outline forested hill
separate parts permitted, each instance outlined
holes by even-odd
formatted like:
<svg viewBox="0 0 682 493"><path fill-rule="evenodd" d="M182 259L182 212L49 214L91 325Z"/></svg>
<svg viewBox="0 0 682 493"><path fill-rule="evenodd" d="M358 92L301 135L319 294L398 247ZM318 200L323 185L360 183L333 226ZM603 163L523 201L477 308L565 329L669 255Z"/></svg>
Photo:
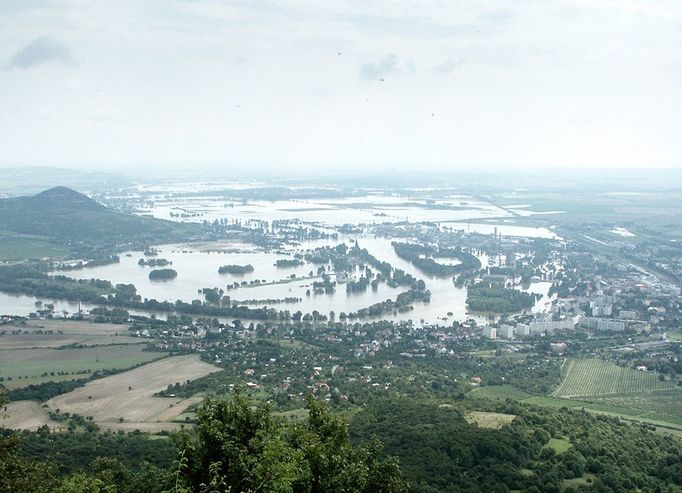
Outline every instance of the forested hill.
<svg viewBox="0 0 682 493"><path fill-rule="evenodd" d="M135 216L116 212L96 202L85 195L66 187L55 187L33 196L0 199L0 232L5 232L51 238L61 243L77 242L95 244L116 242L147 241L186 237L194 232L195 226L146 217Z"/></svg>

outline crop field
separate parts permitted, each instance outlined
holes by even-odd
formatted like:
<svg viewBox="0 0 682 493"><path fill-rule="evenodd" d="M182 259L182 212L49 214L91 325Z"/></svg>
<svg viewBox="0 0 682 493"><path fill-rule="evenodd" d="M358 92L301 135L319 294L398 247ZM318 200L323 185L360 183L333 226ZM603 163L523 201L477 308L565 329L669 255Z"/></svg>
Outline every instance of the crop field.
<svg viewBox="0 0 682 493"><path fill-rule="evenodd" d="M595 359L572 359L567 362L564 379L561 385L554 391L552 395L563 398L580 398L596 396L625 394L674 389L676 387L674 383L669 381L659 381L657 373L640 371L615 365L611 363Z"/></svg>
<svg viewBox="0 0 682 493"><path fill-rule="evenodd" d="M652 391L637 393L583 397L579 398L561 398L550 395L534 395L507 385L479 387L468 394L470 398L485 398L497 400L511 399L526 404L556 408L565 408L583 409L594 413L647 423L667 429L682 430L682 389L676 388L668 390Z"/></svg>
<svg viewBox="0 0 682 493"><path fill-rule="evenodd" d="M508 398L519 401L522 401L532 397L532 394L526 392L515 388L509 385L497 385L493 386L485 386L474 389L471 393L473 397L497 399L498 400L504 400Z"/></svg>
<svg viewBox="0 0 682 493"><path fill-rule="evenodd" d="M79 388L51 399L47 403L50 408L83 416L91 416L95 422L104 428L118 430L162 431L179 427L177 419L186 409L200 401L196 396L185 399L154 396L157 392L164 390L171 384L199 378L213 372L220 371L217 367L203 362L195 355L186 355L166 358L137 368L104 378L94 380Z"/></svg>
<svg viewBox="0 0 682 493"><path fill-rule="evenodd" d="M163 357L166 353L143 351L147 344L129 344L125 345L93 346L74 348L57 349L49 348L21 349L8 349L0 350L0 376L3 385L10 389L24 387L30 384L36 384L49 381L71 380L88 377L93 371L109 369L125 369Z"/></svg>
<svg viewBox="0 0 682 493"><path fill-rule="evenodd" d="M140 338L129 336L127 331L128 325L102 324L65 320L30 320L21 325L7 325L0 327L0 349L56 348L75 344L82 345L102 345L140 343Z"/></svg>
<svg viewBox="0 0 682 493"><path fill-rule="evenodd" d="M657 415L664 415L682 425L682 389L676 388L671 390L608 396L601 396L589 398L593 402L613 406L622 407L626 407Z"/></svg>

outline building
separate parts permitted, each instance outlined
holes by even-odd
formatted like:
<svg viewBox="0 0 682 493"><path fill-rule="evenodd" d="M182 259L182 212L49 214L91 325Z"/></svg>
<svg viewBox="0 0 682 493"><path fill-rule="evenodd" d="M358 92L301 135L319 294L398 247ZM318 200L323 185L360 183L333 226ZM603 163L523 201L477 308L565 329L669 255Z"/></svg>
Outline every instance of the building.
<svg viewBox="0 0 682 493"><path fill-rule="evenodd" d="M601 331L621 331L625 330L625 323L621 321L612 320L604 319L593 317L581 317L580 322L581 326L590 330Z"/></svg>
<svg viewBox="0 0 682 493"><path fill-rule="evenodd" d="M550 320L542 321L542 320L530 322L529 325L530 333L534 334L541 333L552 333L558 330L562 330L573 329L575 325L574 321L571 318L563 320L556 321Z"/></svg>
<svg viewBox="0 0 682 493"><path fill-rule="evenodd" d="M513 327L509 325L501 325L498 331L498 335L503 338L508 339L512 339L514 335L514 327Z"/></svg>
<svg viewBox="0 0 682 493"><path fill-rule="evenodd" d="M526 324L518 324L515 328L515 334L520 337L527 336L530 334L530 329L528 325Z"/></svg>
<svg viewBox="0 0 682 493"><path fill-rule="evenodd" d="M609 317L613 315L613 309L612 305L603 305L601 306L596 306L592 308L592 315L595 317Z"/></svg>
<svg viewBox="0 0 682 493"><path fill-rule="evenodd" d="M497 337L497 332L496 328L489 326L487 326L483 328L483 336L489 339L496 339Z"/></svg>

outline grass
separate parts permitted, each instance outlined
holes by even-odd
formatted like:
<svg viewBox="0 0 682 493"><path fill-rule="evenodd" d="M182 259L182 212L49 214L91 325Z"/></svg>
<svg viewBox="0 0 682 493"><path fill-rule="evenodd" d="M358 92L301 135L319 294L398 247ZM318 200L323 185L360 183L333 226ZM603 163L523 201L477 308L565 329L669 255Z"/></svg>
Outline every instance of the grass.
<svg viewBox="0 0 682 493"><path fill-rule="evenodd" d="M588 486L593 483L596 478L595 474L589 473L585 473L579 478L566 479L561 482L560 489L562 492L566 490L570 487L576 489L582 487Z"/></svg>
<svg viewBox="0 0 682 493"><path fill-rule="evenodd" d="M682 330L677 330L675 331L671 331L667 333L667 335L670 341L678 341L676 342L682 341Z"/></svg>
<svg viewBox="0 0 682 493"><path fill-rule="evenodd" d="M287 411L275 412L274 411L273 415L281 417L288 420L299 422L304 420L308 417L309 413L308 409L304 408L298 408L300 409L295 409Z"/></svg>
<svg viewBox="0 0 682 493"><path fill-rule="evenodd" d="M471 395L481 398L489 398L497 400L503 400L510 399L518 401L522 401L532 397L533 395L524 391L515 388L509 385L496 385L494 386L486 386L477 388L472 391Z"/></svg>
<svg viewBox="0 0 682 493"><path fill-rule="evenodd" d="M682 389L677 388L675 389L653 392L636 393L606 396L602 397L592 397L589 401L611 406L626 407L648 412L676 417L682 422Z"/></svg>
<svg viewBox="0 0 682 493"><path fill-rule="evenodd" d="M273 341L285 348L305 350L318 350L320 349L316 346L306 342L294 339L277 338Z"/></svg>
<svg viewBox="0 0 682 493"><path fill-rule="evenodd" d="M0 375L3 379L3 384L10 389L51 381L71 380L88 377L91 373L98 370L125 369L163 357L165 353L144 351L146 344L130 344L126 345L92 346L77 348L60 349L46 348L24 349L10 349L0 350Z"/></svg>
<svg viewBox="0 0 682 493"><path fill-rule="evenodd" d="M565 439L555 438L550 438L548 443L543 448L549 448L554 450L558 454L564 453L573 446L571 442Z"/></svg>

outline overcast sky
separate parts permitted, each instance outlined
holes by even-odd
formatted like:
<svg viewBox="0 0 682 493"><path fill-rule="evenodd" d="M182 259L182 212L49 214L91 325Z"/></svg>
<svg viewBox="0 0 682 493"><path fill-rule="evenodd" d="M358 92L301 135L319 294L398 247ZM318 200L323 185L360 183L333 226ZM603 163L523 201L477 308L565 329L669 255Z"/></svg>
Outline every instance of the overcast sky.
<svg viewBox="0 0 682 493"><path fill-rule="evenodd" d="M247 169L269 167L328 171L340 167L363 170L444 168L448 169L554 167L676 167L682 165L682 0L480 0L404 1L246 0L242 1L138 0L1 0L0 5L0 166L42 165L125 170L148 167Z"/></svg>

